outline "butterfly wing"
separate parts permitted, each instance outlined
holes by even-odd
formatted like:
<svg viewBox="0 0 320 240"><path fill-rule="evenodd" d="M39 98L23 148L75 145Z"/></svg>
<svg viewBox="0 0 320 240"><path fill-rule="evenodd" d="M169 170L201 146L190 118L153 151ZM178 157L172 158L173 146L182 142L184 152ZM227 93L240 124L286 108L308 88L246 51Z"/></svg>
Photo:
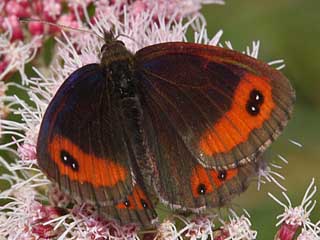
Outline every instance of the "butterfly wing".
<svg viewBox="0 0 320 240"><path fill-rule="evenodd" d="M136 183L131 194L130 194L123 200L113 206L107 206L98 208L99 213L107 219L112 219L116 221L122 225L131 223L140 224L145 227L151 227L157 220L157 214L149 197L147 192L143 186L144 184Z"/></svg>
<svg viewBox="0 0 320 240"><path fill-rule="evenodd" d="M43 170L50 179L58 183L62 190L68 193L75 199L81 202L88 202L96 206L114 205L131 193L133 189L132 183L130 155L127 150L125 142L122 123L118 104L109 93L106 77L98 64L89 64L73 72L60 88L49 105L43 119L40 130L37 147L37 155L39 167Z"/></svg>
<svg viewBox="0 0 320 240"><path fill-rule="evenodd" d="M235 196L241 193L247 189L250 178L257 174L256 163L252 162L237 168L219 171L203 167L192 154L186 145L176 131L168 116L164 114L159 114L160 110L159 103L150 98L148 104L144 110L148 112L145 122L145 126L149 129L147 137L149 141L150 150L154 155L153 159L157 170L153 176L155 189L161 202L167 205L173 209L186 210L190 210L196 212L207 207L211 208L224 206L227 203Z"/></svg>
<svg viewBox="0 0 320 240"><path fill-rule="evenodd" d="M218 169L224 169L233 168L246 163L265 150L268 145L280 134L290 117L295 96L289 81L278 71L258 60L234 51L206 45L186 43L163 43L145 48L137 52L135 57L136 65L136 75L138 82L144 114L164 116L172 126L172 130L177 134L187 149L198 162L207 167ZM169 147L173 144L169 132L160 143ZM151 107L152 103L157 104L156 108ZM167 154L167 158L172 157Z"/></svg>
<svg viewBox="0 0 320 240"><path fill-rule="evenodd" d="M135 57L136 65L136 75L144 117L144 123L147 141L157 169L154 176L156 189L162 202L169 204L173 208L196 210L203 207L217 207L223 205L247 188L250 177L255 176L257 172L257 158L280 133L290 117L294 98L294 92L288 80L279 72L257 60L234 51L204 45L185 43L164 43L145 48L137 52Z"/></svg>

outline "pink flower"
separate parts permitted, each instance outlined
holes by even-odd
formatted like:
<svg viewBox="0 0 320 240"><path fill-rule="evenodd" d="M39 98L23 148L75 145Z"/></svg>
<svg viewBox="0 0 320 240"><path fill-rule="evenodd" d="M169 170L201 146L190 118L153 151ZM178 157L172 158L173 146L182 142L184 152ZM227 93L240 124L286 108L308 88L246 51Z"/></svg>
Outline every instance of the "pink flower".
<svg viewBox="0 0 320 240"><path fill-rule="evenodd" d="M7 68L8 64L8 61L4 59L6 58L4 56L3 58L0 62L0 73L5 72L3 71Z"/></svg>
<svg viewBox="0 0 320 240"><path fill-rule="evenodd" d="M240 217L232 210L230 210L231 214L229 217L229 221L228 222L224 222L219 235L214 238L216 240L224 240L222 239L229 240L240 240L244 239L248 240L252 240L256 239L257 235L257 231L251 229L251 223L249 218L249 214L245 210L245 214L240 216Z"/></svg>
<svg viewBox="0 0 320 240"><path fill-rule="evenodd" d="M16 17L12 16L4 20L4 24L7 30L5 33L0 34L0 71L0 80L4 80L8 75L10 73L18 70L23 77L24 75L24 67L26 63L32 60L35 55L37 47L36 47L35 43L38 39L36 37L28 43L25 44L21 41L13 41L23 37L22 31ZM8 20L9 18L13 20L14 24L12 26Z"/></svg>
<svg viewBox="0 0 320 240"><path fill-rule="evenodd" d="M320 238L320 221L316 224L315 224L314 228L308 230L302 229L301 233L298 235L297 240L319 240Z"/></svg>
<svg viewBox="0 0 320 240"><path fill-rule="evenodd" d="M292 240L296 232L299 227L299 225L294 225L283 223L285 224L282 224L276 235L275 240Z"/></svg>
<svg viewBox="0 0 320 240"><path fill-rule="evenodd" d="M132 11L134 15L137 15L147 10L147 6L148 7L146 3L141 0L137 0L139 1L135 1L132 5Z"/></svg>
<svg viewBox="0 0 320 240"><path fill-rule="evenodd" d="M21 25L17 16L13 15L6 17L4 23L3 22L3 27L5 30L9 30L9 28L12 32L11 39L10 39L11 41L22 40L24 39L24 36Z"/></svg>
<svg viewBox="0 0 320 240"><path fill-rule="evenodd" d="M310 215L315 206L316 200L312 201L312 198L315 194L317 190L314 184L314 178L307 189L302 201L299 206L293 207L291 202L289 198L285 192L282 192L282 194L285 198L287 200L288 206L282 202L270 193L268 193L270 197L276 201L279 204L284 207L284 212L276 217L280 219L276 226L282 225L281 226L277 233L276 238L278 240L292 240L297 231L301 228L305 230L312 230L316 225L312 223L310 219Z"/></svg>
<svg viewBox="0 0 320 240"><path fill-rule="evenodd" d="M15 0L10 0L12 1L8 1L5 7L5 10L8 16L16 16L17 18L24 17L30 17L30 13L29 2L25 1L19 2L21 1Z"/></svg>
<svg viewBox="0 0 320 240"><path fill-rule="evenodd" d="M189 224L185 236L191 239L191 240L207 238L211 237L212 240L213 236L213 233L212 228L213 230L214 226L210 219L206 217L200 217L193 219Z"/></svg>
<svg viewBox="0 0 320 240"><path fill-rule="evenodd" d="M17 151L19 156L22 161L36 160L36 146L28 143L24 143L20 146L19 144Z"/></svg>
<svg viewBox="0 0 320 240"><path fill-rule="evenodd" d="M60 1L61 0L49 0L44 2L43 6L44 20L50 21L54 21L60 16L62 9L62 5Z"/></svg>
<svg viewBox="0 0 320 240"><path fill-rule="evenodd" d="M87 204L83 204L81 205L77 205L73 208L72 213L81 223L85 231L85 237L91 239L108 240L106 239L129 240L134 240L139 238L137 236L139 228L135 224L130 224L122 226L113 221L107 220L101 219L103 218L98 217L94 209L91 205Z"/></svg>
<svg viewBox="0 0 320 240"><path fill-rule="evenodd" d="M32 22L34 21L28 23L28 28L29 32L33 35L42 35L44 32L44 27L43 23L37 22Z"/></svg>
<svg viewBox="0 0 320 240"><path fill-rule="evenodd" d="M162 223L161 223L157 230L157 232L155 238L156 239L162 240L166 239L167 240L176 240L181 239L180 233L178 233L177 229L174 223L175 222L173 222L169 220L166 220Z"/></svg>
<svg viewBox="0 0 320 240"><path fill-rule="evenodd" d="M57 22L57 23L62 25L65 26L71 27L75 29L81 28L80 27L80 25L73 15L69 14L64 14L60 16ZM70 32L71 35L75 32Z"/></svg>
<svg viewBox="0 0 320 240"><path fill-rule="evenodd" d="M51 220L61 216L63 212L59 209L54 207L45 206L41 205L36 205L34 210L33 211L38 213L38 216L34 217L31 223L32 228L31 231L34 235L38 236L41 239L51 238L55 237L59 235L59 231L61 234L61 229L55 229L54 225L47 224L47 222Z"/></svg>

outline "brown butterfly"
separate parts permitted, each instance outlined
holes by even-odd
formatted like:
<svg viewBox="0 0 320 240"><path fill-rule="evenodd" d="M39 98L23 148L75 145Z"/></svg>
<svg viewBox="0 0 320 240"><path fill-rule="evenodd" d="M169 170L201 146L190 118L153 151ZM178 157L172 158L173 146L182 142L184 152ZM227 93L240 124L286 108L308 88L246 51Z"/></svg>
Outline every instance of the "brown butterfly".
<svg viewBox="0 0 320 240"><path fill-rule="evenodd" d="M137 223L148 227L156 220L155 200L159 200L174 209L197 212L201 209L222 206L247 188L249 178L256 174L260 156L269 145L279 136L291 115L295 94L288 80L283 74L260 61L232 50L207 45L178 42L161 43L143 48L134 54L127 50L123 43L106 34L105 44L102 48L101 64L89 64L78 69L67 78L50 103L43 119L38 140L37 151L38 162L40 167L48 177L58 184L62 190L78 201L93 204L102 216L117 220L121 223Z"/></svg>

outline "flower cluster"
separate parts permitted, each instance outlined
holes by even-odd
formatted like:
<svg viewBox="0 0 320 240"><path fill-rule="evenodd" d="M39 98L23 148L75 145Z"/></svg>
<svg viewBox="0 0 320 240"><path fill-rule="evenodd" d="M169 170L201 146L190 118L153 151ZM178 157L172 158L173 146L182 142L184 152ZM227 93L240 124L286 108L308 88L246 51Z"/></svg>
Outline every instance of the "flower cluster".
<svg viewBox="0 0 320 240"><path fill-rule="evenodd" d="M25 0L4 0L1 5L0 25L0 29L4 31L11 29L12 31L12 35L9 39L11 42L37 36L38 35L48 35L46 36L54 35L61 31L60 27L53 25L54 24L59 24L75 28L79 27L78 23L83 16L84 9L86 9L91 4L95 4L97 7L101 4L98 0L96 4L91 0L75 1L53 0L44 1L40 0L31 1ZM111 1L100 1L105 2L105 7L116 4ZM127 1L121 1L123 5ZM31 21L33 20L41 20L39 21ZM101 10L105 12L105 9ZM54 23L52 24L47 24L48 23Z"/></svg>
<svg viewBox="0 0 320 240"><path fill-rule="evenodd" d="M223 4L223 0L211 0L207 1L195 0L177 0L168 2L160 0L158 1L142 0L136 1L122 0L118 1L106 0L97 1L89 0L70 1L58 0L50 0L46 1L40 0L31 1L25 0L4 0L0 5L0 32L7 32L6 40L10 42L17 50L19 47L15 45L21 45L23 41L28 42L34 41L32 45L34 49L41 47L46 37L57 35L61 30L61 26L65 26L76 29L81 27L83 23L83 19L86 19L88 23L95 22L94 18L99 15L114 14L114 9L117 8L116 18L123 13L123 7L128 8L132 15L139 15L144 12L151 12L155 9L154 6L157 5L157 11L161 11L169 20L173 14L176 20L197 14L201 8L201 4L216 3ZM10 51L5 52L1 52L1 49L8 49L0 45L0 74L4 72L8 72L7 67L12 65ZM95 8L95 15L89 15L88 8ZM156 12L152 13L154 19L158 18ZM17 70L11 67L9 70ZM30 53L25 56L32 56ZM28 62L24 59L24 63Z"/></svg>

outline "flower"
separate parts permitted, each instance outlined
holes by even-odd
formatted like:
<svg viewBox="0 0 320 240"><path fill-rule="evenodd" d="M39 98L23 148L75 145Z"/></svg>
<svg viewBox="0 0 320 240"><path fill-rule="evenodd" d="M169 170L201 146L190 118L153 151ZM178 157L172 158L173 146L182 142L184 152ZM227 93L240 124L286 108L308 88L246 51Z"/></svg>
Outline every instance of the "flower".
<svg viewBox="0 0 320 240"><path fill-rule="evenodd" d="M12 37L14 33L14 29L9 25L8 30L5 32L0 34L0 66L1 64L0 73L0 81L3 81L8 74L14 71L18 70L21 75L24 75L24 68L25 64L29 62L34 58L37 51L37 46L36 42L40 39L36 37L29 43L25 44L21 41L17 41L11 42Z"/></svg>
<svg viewBox="0 0 320 240"><path fill-rule="evenodd" d="M262 160L259 165L258 168L258 176L257 187L259 192L261 188L261 184L263 184L267 182L272 182L277 186L284 191L286 191L286 188L279 182L277 178L282 179L280 180L285 180L285 177L283 176L275 170L273 169L282 169L282 166L279 165L274 163L270 163L264 160ZM280 159L286 163L288 163L281 158Z"/></svg>
<svg viewBox="0 0 320 240"><path fill-rule="evenodd" d="M6 181L11 187L0 193L0 199L6 201L6 203L0 207L1 216L0 221L0 235L5 236L9 239L31 239L37 236L39 237L43 237L56 235L59 230L54 230L53 226L47 225L45 223L50 220L57 217L61 214L59 209L54 207L43 205L37 200L44 196L35 190L39 187L47 186L49 183L48 179L43 178L43 174L39 169L28 166L24 167L17 163L7 164L4 159L0 158L1 165L6 167L9 172L8 174L2 174L0 179L2 182ZM24 177L21 177L21 173L23 173Z"/></svg>
<svg viewBox="0 0 320 240"><path fill-rule="evenodd" d="M186 233L185 235L186 237L192 239L190 240L203 239L207 239L210 237L212 240L213 238L213 231L214 225L211 220L207 217L198 217L190 221L186 228Z"/></svg>
<svg viewBox="0 0 320 240"><path fill-rule="evenodd" d="M276 217L280 219L276 225L281 227L277 232L276 239L283 240L291 240L296 233L298 229L302 228L305 236L309 235L310 232L316 236L320 230L317 226L317 224L313 224L310 219L310 215L315 206L316 202L311 200L315 194L317 190L316 186L314 186L314 180L313 178L307 190L300 205L292 208L292 204L289 198L285 192L282 192L282 194L285 198L287 200L288 206L282 202L269 192L268 195L279 204L284 207L284 212Z"/></svg>
<svg viewBox="0 0 320 240"><path fill-rule="evenodd" d="M155 5L157 5L160 12L165 13L166 17L175 16L176 18L177 19L182 18L196 14L198 14L202 4L224 4L224 1L220 0L211 0L207 1L199 0L173 0L169 2L164 0L159 0L155 1L149 0L138 0L132 4L132 12L136 15L140 14L145 11L149 11L153 9Z"/></svg>
<svg viewBox="0 0 320 240"><path fill-rule="evenodd" d="M320 220L314 227L313 229L305 230L307 229L302 229L302 232L298 235L297 240L319 240L320 238Z"/></svg>
<svg viewBox="0 0 320 240"><path fill-rule="evenodd" d="M160 240L164 239L171 240L182 240L182 238L179 234L175 225L174 222L173 222L169 220L165 220L163 223L161 223L157 230L157 235L156 233L155 239L159 239Z"/></svg>
<svg viewBox="0 0 320 240"><path fill-rule="evenodd" d="M246 210L244 210L245 214L240 216L240 217L232 210L230 210L231 214L231 216L229 216L229 221L227 222L222 221L223 225L220 229L219 233L213 238L216 240L238 240L245 239L247 240L256 239L257 235L257 231L251 229L251 227L250 216Z"/></svg>

